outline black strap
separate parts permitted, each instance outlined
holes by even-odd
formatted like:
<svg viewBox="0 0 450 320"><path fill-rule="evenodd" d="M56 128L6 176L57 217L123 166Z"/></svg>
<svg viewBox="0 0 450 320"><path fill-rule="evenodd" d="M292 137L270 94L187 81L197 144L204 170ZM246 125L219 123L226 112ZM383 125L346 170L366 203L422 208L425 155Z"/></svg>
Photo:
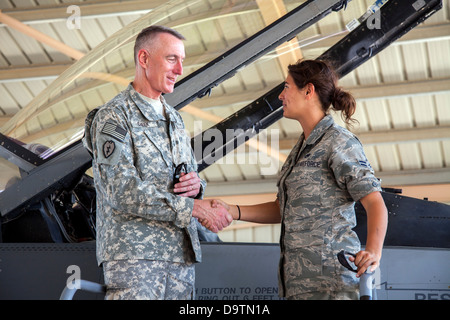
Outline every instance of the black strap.
<svg viewBox="0 0 450 320"><path fill-rule="evenodd" d="M356 255L352 253L342 250L337 255L338 261L346 268L351 271L356 273L357 271L355 268L354 270L347 258L346 255L350 255L351 256L356 257Z"/></svg>

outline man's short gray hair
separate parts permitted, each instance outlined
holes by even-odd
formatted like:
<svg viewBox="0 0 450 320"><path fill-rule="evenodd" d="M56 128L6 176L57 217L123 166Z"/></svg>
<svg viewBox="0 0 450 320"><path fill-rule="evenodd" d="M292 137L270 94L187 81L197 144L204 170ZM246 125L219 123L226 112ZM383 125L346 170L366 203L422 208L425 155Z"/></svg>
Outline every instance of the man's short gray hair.
<svg viewBox="0 0 450 320"><path fill-rule="evenodd" d="M168 27L153 25L143 29L138 35L135 42L134 51L134 60L136 65L138 52L147 45L154 39L154 36L160 33L168 33L172 35L181 40L185 40L185 37L177 31Z"/></svg>

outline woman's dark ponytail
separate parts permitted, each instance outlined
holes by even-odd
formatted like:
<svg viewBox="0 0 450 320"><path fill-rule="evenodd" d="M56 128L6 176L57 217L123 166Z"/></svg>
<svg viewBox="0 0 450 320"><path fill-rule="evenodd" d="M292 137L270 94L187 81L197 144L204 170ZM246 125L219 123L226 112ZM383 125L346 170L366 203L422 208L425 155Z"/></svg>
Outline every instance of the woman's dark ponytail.
<svg viewBox="0 0 450 320"><path fill-rule="evenodd" d="M288 70L298 88L302 89L309 83L313 84L317 93L322 106L323 111L326 113L332 104L334 110L342 111L342 117L346 124L351 126L351 122L357 121L351 117L356 109L356 104L355 100L351 94L337 86L338 77L332 66L329 62L322 60L301 60L295 64L289 65Z"/></svg>
<svg viewBox="0 0 450 320"><path fill-rule="evenodd" d="M356 120L352 118L353 114L355 113L356 107L356 102L353 96L348 92L343 90L339 87L335 87L335 88L332 100L333 109L338 111L342 111L342 117L345 122L349 125Z"/></svg>

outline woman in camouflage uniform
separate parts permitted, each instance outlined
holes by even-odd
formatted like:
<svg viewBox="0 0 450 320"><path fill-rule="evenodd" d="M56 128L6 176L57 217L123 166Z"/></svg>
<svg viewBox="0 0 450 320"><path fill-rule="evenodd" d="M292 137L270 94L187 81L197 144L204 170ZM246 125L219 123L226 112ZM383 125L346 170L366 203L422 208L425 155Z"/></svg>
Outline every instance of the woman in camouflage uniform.
<svg viewBox="0 0 450 320"><path fill-rule="evenodd" d="M381 189L380 184L367 160L360 142L357 137L347 130L337 125L328 113L331 105L334 110L342 111L342 116L346 123L353 121L352 116L356 107L355 101L350 94L337 87L337 77L330 65L323 61L313 60L306 60L290 66L284 89L279 97L283 104L284 117L299 121L303 129L301 136L282 167L278 182L278 195L276 201L252 206L230 206L234 219L263 223L281 223L281 235L280 240L281 254L279 272L280 296L290 299L358 299L358 282L355 275L340 265L336 257L338 251L345 250L358 253L354 261L358 269L357 278L371 265L373 269L379 264L387 225L387 210L380 193ZM359 238L352 229L356 224L354 206L356 201L360 201L367 212L368 220L368 234L365 250L361 251Z"/></svg>

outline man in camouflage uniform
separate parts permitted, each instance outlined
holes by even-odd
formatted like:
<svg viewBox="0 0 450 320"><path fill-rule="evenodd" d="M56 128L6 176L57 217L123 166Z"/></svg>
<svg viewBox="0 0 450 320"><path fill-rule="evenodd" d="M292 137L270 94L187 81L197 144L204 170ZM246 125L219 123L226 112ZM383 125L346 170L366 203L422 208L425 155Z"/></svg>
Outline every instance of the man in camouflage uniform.
<svg viewBox="0 0 450 320"><path fill-rule="evenodd" d="M282 220L281 231L280 295L295 299L322 299L326 297L333 299L358 299L358 281L353 273L340 265L336 258L337 252L344 250L356 253L361 250L358 235L351 229L357 225L354 209L354 202L375 191L381 191L380 184L367 160L360 142L352 133L335 124L331 115L327 115L318 123L305 142L303 134L283 165L278 183L279 191L278 196ZM339 296L332 295L340 290Z"/></svg>
<svg viewBox="0 0 450 320"><path fill-rule="evenodd" d="M92 164L97 195L97 261L103 266L105 282L107 288L106 299L189 299L193 298L195 276L194 263L201 261L201 251L195 218L209 221L212 231L216 232L229 224L233 220L223 207L212 209L209 201L201 200L206 183L197 176L197 166L181 116L175 109L166 104L161 94L172 92L177 76L182 74L182 62L184 58L183 36L171 29L157 26L153 26L145 29L138 35L135 46L136 75L134 80L127 88L106 104L90 113L86 120L84 144L93 155ZM174 185L174 171L179 164L185 164L187 173L182 175L180 182Z"/></svg>

